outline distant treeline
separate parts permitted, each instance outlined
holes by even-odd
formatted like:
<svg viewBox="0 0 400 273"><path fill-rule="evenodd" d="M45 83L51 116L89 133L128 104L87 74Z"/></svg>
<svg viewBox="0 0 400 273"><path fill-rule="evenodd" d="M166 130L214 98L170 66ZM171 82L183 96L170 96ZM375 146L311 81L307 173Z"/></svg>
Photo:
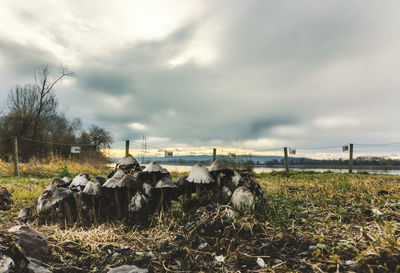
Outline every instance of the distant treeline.
<svg viewBox="0 0 400 273"><path fill-rule="evenodd" d="M349 160L341 159L317 159L303 158L289 157L289 164L292 166L311 166L340 166L347 167L349 164ZM383 157L358 157L353 160L353 166L374 166L387 167L394 166L400 167L400 160ZM238 165L260 166L271 167L284 166L284 157L277 158L260 162L259 160L253 160L251 156L241 158L233 159L226 157L225 160ZM157 162L164 164L191 165L193 165L197 163L201 163L205 165L210 165L212 162L211 156L209 160L198 160L179 158L174 158L166 160L157 160ZM220 158L224 158L224 157L217 157Z"/></svg>

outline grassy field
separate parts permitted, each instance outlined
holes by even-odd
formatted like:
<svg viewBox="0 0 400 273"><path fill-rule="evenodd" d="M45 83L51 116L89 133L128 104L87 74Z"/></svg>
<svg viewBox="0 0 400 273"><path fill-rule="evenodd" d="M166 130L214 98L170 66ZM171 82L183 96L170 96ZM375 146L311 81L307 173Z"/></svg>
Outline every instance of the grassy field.
<svg viewBox="0 0 400 273"><path fill-rule="evenodd" d="M268 174L256 174L257 178L265 191L265 201L257 202L254 216L236 216L233 223L226 223L225 212L218 207L213 207L190 214L183 214L178 203L167 214L155 216L149 228L130 227L120 222L106 223L89 227L76 226L67 228L62 224L38 225L37 221L29 222L31 226L47 235L53 255L50 265L64 264L66 268L80 268L94 272L113 266L130 263L149 268L153 272L186 272L189 266L193 271L212 272L303 272L400 272L400 176L383 175L295 172L287 179L280 171ZM0 165L0 184L11 192L14 203L10 211L1 212L0 226L5 230L16 224L15 219L20 209L27 206L34 207L37 198L55 176L72 175L84 170L93 175L105 175L109 170L58 162L50 166L26 166L22 168L24 177L16 178L10 176L8 165ZM203 251L196 248L200 242L208 242L208 249ZM256 263L257 257L261 257L266 264L262 270ZM180 174L174 173L174 179ZM199 222L192 226L187 224ZM182 264L189 261L193 264Z"/></svg>

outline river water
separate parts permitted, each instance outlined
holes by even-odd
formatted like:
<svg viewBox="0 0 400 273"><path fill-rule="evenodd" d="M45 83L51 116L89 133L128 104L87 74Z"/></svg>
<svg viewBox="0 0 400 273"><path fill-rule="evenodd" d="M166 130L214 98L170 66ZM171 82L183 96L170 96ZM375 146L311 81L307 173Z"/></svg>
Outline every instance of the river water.
<svg viewBox="0 0 400 273"><path fill-rule="evenodd" d="M341 173L347 173L349 169L340 169L318 168L291 168L291 170L306 171L324 172L329 171ZM383 174L400 175L400 170L382 170L360 169L356 169L358 170L353 170L354 173L361 172L367 172L373 174ZM162 164L162 166L168 170L170 172L174 171L177 172L188 172L191 170L192 166L182 165L172 165ZM282 168L276 168L258 167L254 167L254 172L259 173L268 173L274 171L282 171L286 169Z"/></svg>

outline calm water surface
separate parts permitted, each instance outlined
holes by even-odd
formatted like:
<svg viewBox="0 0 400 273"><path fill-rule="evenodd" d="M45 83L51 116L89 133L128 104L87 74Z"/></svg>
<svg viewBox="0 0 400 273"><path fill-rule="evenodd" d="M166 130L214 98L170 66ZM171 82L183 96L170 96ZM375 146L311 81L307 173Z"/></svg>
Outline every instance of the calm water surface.
<svg viewBox="0 0 400 273"><path fill-rule="evenodd" d="M168 170L170 172L174 171L177 172L188 172L191 170L192 166L180 165L172 165L162 164L162 166ZM321 172L330 171L342 173L347 173L349 169L340 169L318 168L314 169L312 168L290 168L294 170L305 171L310 171ZM360 169L358 170L353 170L353 172L366 172L374 174L385 174L400 175L400 170L374 170ZM259 167L255 167L254 170L257 173L268 173L274 171L282 171L286 169L282 168L273 168Z"/></svg>

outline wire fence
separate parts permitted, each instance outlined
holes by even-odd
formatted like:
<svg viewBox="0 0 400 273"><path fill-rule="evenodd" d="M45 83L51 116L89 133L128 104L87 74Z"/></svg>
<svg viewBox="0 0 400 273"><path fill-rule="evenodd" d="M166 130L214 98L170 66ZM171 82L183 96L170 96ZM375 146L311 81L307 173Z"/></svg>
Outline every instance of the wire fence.
<svg viewBox="0 0 400 273"><path fill-rule="evenodd" d="M153 161L157 161L168 164L190 165L196 162L212 162L214 148L217 152L217 158L223 157L238 160L246 161L257 167L288 168L289 163L292 167L317 168L328 169L335 168L344 169L348 167L349 171L360 166L357 158L363 159L364 167L378 167L388 169L400 169L400 162L398 154L400 150L400 142L378 143L364 143L342 144L322 146L295 147L269 147L264 149L248 147L239 144L234 147L225 146L187 146L170 143L160 144L149 143L146 138L140 139L120 140L113 142L112 146L101 151L114 162L122 157L128 152L132 154L143 164ZM73 154L73 148L80 148L74 153L84 153L89 149L93 149L96 145L84 143L64 143L21 137L16 140L20 148L17 154L17 160L25 160L24 150L34 147L33 143L40 144L51 152L56 151L65 156ZM11 161L15 152L13 147L15 137L0 138L0 155L3 160ZM283 152L287 148L287 153Z"/></svg>

